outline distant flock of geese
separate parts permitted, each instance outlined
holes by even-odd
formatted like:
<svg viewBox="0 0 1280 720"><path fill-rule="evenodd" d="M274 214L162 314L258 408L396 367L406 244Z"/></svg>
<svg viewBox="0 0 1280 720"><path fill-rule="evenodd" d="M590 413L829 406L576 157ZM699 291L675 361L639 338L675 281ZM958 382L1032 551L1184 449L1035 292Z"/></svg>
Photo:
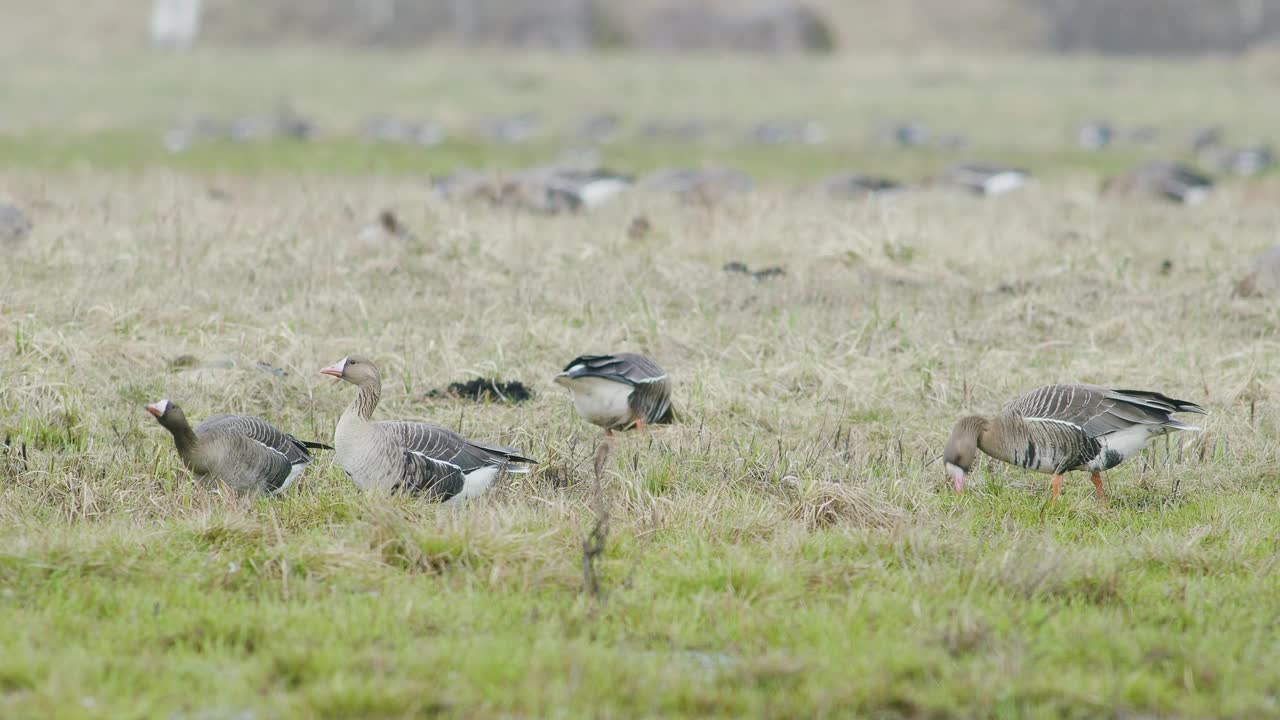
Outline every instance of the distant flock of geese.
<svg viewBox="0 0 1280 720"><path fill-rule="evenodd" d="M514 448L468 438L436 424L372 419L382 394L380 369L366 357L350 355L319 372L356 386L356 395L337 421L332 445L298 440L259 417L217 414L192 428L180 406L166 399L145 407L172 435L180 460L200 482L226 485L242 493L280 493L292 487L311 458L312 449L333 449L336 462L355 485L364 491L413 494L428 500L453 505L484 494L503 473L527 473L538 462ZM979 452L1021 468L1051 475L1051 499L1058 499L1065 472L1089 471L1099 499L1105 496L1101 475L1141 451L1150 439L1180 430L1199 430L1172 417L1177 413L1206 413L1200 405L1148 391L1118 390L1079 384L1045 386L1009 403L995 417L969 416L958 421L942 453L946 475L956 493L963 492ZM669 375L651 358L638 352L575 357L554 380L568 390L578 414L610 435L615 431L639 430L676 421Z"/></svg>
<svg viewBox="0 0 1280 720"><path fill-rule="evenodd" d="M613 113L592 113L581 117L574 125L573 138L579 145L551 164L498 175L461 169L434 182L435 191L441 198L480 201L542 213L571 212L596 208L629 187L671 193L686 199L708 201L752 189L752 177L735 168L673 168L638 177L601 168L598 147L620 138L623 121ZM1198 168L1239 176L1253 176L1275 165L1274 152L1265 142L1228 145L1223 128L1214 126L1197 129L1186 146L1198 165L1169 160L1150 160L1105 181L1101 191L1106 196L1150 197L1188 205L1206 200L1215 183L1210 175ZM995 196L1020 188L1032 179L1026 170L997 163L955 163L937 174L914 183L861 173L839 173L822 181L819 188L831 198L861 198L892 194L915 188L952 187L974 195ZM206 116L182 123L165 133L164 144L171 152L183 152L199 141L309 140L316 135L316 125L285 102L271 114L221 121ZM367 141L431 147L447 141L445 128L431 122L380 115L367 118L360 132ZM1082 150L1099 151L1123 145L1143 147L1154 144L1159 132L1149 125L1123 129L1103 120L1084 123L1076 130L1075 143ZM825 126L813 120L766 120L751 127L744 139L763 145L820 144L829 141ZM882 141L904 148L935 147L954 151L967 145L963 135L936 132L920 121L902 121L880 128ZM523 144L541 135L542 123L538 113L528 112L492 118L481 125L480 136L496 144ZM694 119L649 121L639 126L639 140L690 143L704 140L712 130L711 124Z"/></svg>

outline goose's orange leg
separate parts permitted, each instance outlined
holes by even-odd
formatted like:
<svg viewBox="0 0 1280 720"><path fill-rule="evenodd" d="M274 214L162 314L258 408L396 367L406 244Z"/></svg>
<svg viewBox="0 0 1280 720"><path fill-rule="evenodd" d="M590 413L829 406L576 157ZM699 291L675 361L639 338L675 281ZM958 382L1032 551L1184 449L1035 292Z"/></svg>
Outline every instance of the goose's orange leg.
<svg viewBox="0 0 1280 720"><path fill-rule="evenodd" d="M1052 477L1051 486L1051 494L1050 501L1056 501L1060 494L1061 486L1063 477L1062 474L1055 473Z"/></svg>
<svg viewBox="0 0 1280 720"><path fill-rule="evenodd" d="M638 432L643 432L644 428L644 422L642 418L636 420L634 427Z"/></svg>
<svg viewBox="0 0 1280 720"><path fill-rule="evenodd" d="M1105 498L1104 490L1101 475L1099 471L1094 471L1092 474L1091 479L1096 489L1096 496L1100 499Z"/></svg>

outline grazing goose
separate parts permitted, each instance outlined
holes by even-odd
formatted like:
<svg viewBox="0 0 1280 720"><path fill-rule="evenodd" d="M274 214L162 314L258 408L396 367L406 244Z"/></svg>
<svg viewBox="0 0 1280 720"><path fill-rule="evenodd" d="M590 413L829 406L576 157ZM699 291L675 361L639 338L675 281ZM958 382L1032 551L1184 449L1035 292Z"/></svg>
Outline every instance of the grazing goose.
<svg viewBox="0 0 1280 720"><path fill-rule="evenodd" d="M1179 430L1200 430L1170 417L1173 412L1207 413L1201 406L1153 392L1109 389L1091 385L1053 385L1040 388L1010 403L995 418L972 416L961 419L956 425L943 453L946 470L957 492L961 492L979 449L992 457L1020 467L1052 475L1052 500L1058 497L1064 472L1089 469L1098 496L1103 497L1101 471L1111 469L1140 451L1150 438Z"/></svg>
<svg viewBox="0 0 1280 720"><path fill-rule="evenodd" d="M1275 158L1272 149L1263 143L1214 152L1209 152L1202 154L1202 160L1207 160L1223 172L1238 176L1247 177L1254 176L1266 171L1275 164Z"/></svg>
<svg viewBox="0 0 1280 720"><path fill-rule="evenodd" d="M965 190L973 194L983 196L997 196L1021 188L1030 182L1032 176L1025 170L982 163L963 163L949 166L940 177L931 179L930 183L948 185Z"/></svg>
<svg viewBox="0 0 1280 720"><path fill-rule="evenodd" d="M1083 150L1098 151L1106 148L1112 144L1115 134L1113 127L1105 121L1093 121L1080 126L1077 130L1076 137L1078 147Z"/></svg>
<svg viewBox="0 0 1280 720"><path fill-rule="evenodd" d="M626 430L632 427L642 428L644 424L669 424L675 419L670 398L671 385L668 374L649 357L636 353L621 353L615 355L583 356L573 359L554 380L570 390L576 409L588 421L605 429L605 435L611 435L613 430Z"/></svg>
<svg viewBox="0 0 1280 720"><path fill-rule="evenodd" d="M369 360L356 356L348 356L320 372L356 385L358 394L339 419L334 438L336 461L356 485L364 490L420 492L433 499L453 504L483 494L500 472L525 473L535 461L520 455L518 450L469 440L448 429L430 424L400 421L370 421L380 398L381 382L378 368Z"/></svg>
<svg viewBox="0 0 1280 720"><path fill-rule="evenodd" d="M404 225L393 211L389 209L385 209L379 212L376 223L365 226L356 234L356 243L362 246L376 247L392 243L407 243L415 241L415 237Z"/></svg>
<svg viewBox="0 0 1280 720"><path fill-rule="evenodd" d="M1208 198L1213 186L1211 178L1184 164L1166 161L1152 161L1140 165L1127 173L1109 178L1103 184L1101 192L1104 196L1123 197L1133 197L1144 196L1158 198L1185 205L1196 205Z"/></svg>
<svg viewBox="0 0 1280 720"><path fill-rule="evenodd" d="M326 445L301 441L255 416L217 415L208 418L193 429L180 406L166 399L146 406L147 411L172 434L179 456L186 467L201 481L220 481L240 492L280 493L292 486L303 469L312 459L308 449L333 449Z"/></svg>
<svg viewBox="0 0 1280 720"><path fill-rule="evenodd" d="M899 192L902 188L898 182L886 178L857 174L841 174L830 177L823 182L823 187L827 195L832 198L842 198L861 199L872 196L880 196Z"/></svg>

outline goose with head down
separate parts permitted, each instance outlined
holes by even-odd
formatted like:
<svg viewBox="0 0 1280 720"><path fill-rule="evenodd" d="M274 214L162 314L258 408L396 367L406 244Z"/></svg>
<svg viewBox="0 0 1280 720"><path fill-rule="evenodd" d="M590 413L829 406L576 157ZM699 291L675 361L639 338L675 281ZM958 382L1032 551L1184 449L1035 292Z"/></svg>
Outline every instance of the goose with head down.
<svg viewBox="0 0 1280 720"><path fill-rule="evenodd" d="M1112 390L1098 385L1048 385L1012 401L995 417L969 416L958 421L947 443L943 457L947 473L956 491L961 492L979 450L1001 461L1052 476L1052 500L1058 497L1064 472L1088 469L1099 498L1104 496L1101 471L1109 470L1141 451L1149 439L1178 430L1200 430L1174 419L1171 414L1182 412L1208 414L1201 406L1150 391Z"/></svg>
<svg viewBox="0 0 1280 720"><path fill-rule="evenodd" d="M613 355L587 355L572 359L554 381L570 390L577 411L590 422L603 428L607 436L614 430L624 430L649 424L667 424L673 422L674 416L670 395L671 387L669 376L653 359L638 353L621 353Z"/></svg>
<svg viewBox="0 0 1280 720"><path fill-rule="evenodd" d="M182 463L201 481L220 481L240 492L265 492L271 494L283 492L293 485L305 466L312 460L309 449L331 449L327 445L299 440L257 417L224 414L212 416L193 428L178 405L167 399L146 406L147 411L172 435Z"/></svg>
<svg viewBox="0 0 1280 720"><path fill-rule="evenodd" d="M364 490L415 492L445 503L457 503L483 494L501 472L526 473L536 461L523 456L515 449L468 439L449 429L430 424L404 421L372 421L372 415L380 399L381 381L378 368L369 360L353 354L320 371L355 385L358 391L352 403L340 417L334 439L336 461L356 485Z"/></svg>

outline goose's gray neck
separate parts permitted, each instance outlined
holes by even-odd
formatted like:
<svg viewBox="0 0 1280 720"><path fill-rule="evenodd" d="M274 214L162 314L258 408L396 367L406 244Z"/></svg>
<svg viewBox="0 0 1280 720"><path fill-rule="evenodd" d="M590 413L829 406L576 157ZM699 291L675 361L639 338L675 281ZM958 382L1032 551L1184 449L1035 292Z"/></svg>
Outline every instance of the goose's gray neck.
<svg viewBox="0 0 1280 720"><path fill-rule="evenodd" d="M380 400L380 381L376 379L360 384L357 394L350 407L360 419L366 422L370 420Z"/></svg>

